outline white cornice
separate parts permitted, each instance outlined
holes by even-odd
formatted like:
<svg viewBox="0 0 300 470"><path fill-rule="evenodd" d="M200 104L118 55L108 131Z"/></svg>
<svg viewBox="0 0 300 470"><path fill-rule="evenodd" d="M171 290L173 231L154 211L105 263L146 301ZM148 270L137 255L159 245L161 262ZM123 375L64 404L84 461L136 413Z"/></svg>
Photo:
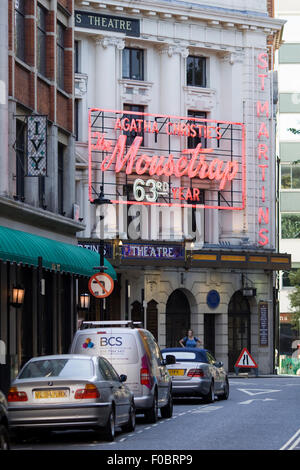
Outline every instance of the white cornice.
<svg viewBox="0 0 300 470"><path fill-rule="evenodd" d="M75 8L86 9L91 11L107 13L126 15L135 15L139 17L143 16L146 18L160 18L166 21L205 21L209 26L217 27L234 28L243 25L247 26L252 30L255 28L263 29L266 34L275 33L281 30L285 21L278 18L257 15L253 11L253 15L249 14L246 15L234 10L226 11L207 9L194 5L188 8L184 5L173 3L160 3L149 0L129 1L116 1L112 0L108 1L90 0L75 0ZM172 10L170 13L170 6L172 6Z"/></svg>

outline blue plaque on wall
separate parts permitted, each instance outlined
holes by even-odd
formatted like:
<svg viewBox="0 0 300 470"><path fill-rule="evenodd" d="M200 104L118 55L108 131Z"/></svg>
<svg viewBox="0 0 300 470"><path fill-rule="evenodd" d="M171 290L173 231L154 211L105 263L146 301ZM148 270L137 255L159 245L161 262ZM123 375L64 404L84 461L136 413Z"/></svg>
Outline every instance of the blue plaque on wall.
<svg viewBox="0 0 300 470"><path fill-rule="evenodd" d="M208 306L213 309L218 307L218 306L220 302L220 297L219 293L215 290L212 290L208 292L206 301Z"/></svg>

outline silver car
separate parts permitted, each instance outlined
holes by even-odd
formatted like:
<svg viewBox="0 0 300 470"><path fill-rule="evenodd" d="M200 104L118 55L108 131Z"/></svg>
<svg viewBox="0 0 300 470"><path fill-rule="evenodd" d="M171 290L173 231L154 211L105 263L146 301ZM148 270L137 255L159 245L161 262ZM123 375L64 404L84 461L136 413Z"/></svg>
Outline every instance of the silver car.
<svg viewBox="0 0 300 470"><path fill-rule="evenodd" d="M6 398L2 391L0 389L0 450L9 450L10 448L10 442L8 424L8 407Z"/></svg>
<svg viewBox="0 0 300 470"><path fill-rule="evenodd" d="M167 364L168 371L172 378L172 392L173 396L198 396L202 397L208 402L213 402L216 396L220 399L228 399L229 393L229 386L228 377L222 362L216 362L212 355L206 349L194 348L164 348L161 352L168 365Z"/></svg>
<svg viewBox="0 0 300 470"><path fill-rule="evenodd" d="M133 394L124 383L127 377L123 375L119 376L109 361L102 357L67 354L37 357L27 362L11 385L8 397L8 411L10 428L18 439L30 432L43 429L55 430L75 428L82 429L92 428L99 432L99 436L113 442L115 434L115 426L120 426L125 431L133 431L135 427L135 411Z"/></svg>

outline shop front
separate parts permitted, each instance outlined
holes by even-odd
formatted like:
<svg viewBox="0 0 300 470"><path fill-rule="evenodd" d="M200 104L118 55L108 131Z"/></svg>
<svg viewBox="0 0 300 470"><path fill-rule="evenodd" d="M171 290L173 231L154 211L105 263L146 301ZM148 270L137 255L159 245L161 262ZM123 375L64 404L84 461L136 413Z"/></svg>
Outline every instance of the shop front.
<svg viewBox="0 0 300 470"><path fill-rule="evenodd" d="M33 356L60 353L67 353L81 313L80 295L88 292L88 278L95 273L94 267L99 266L99 258L96 254L72 244L61 242L22 231L0 226L0 290L1 294L0 311L0 331L1 347L0 376L1 388L6 390L10 382L15 376L23 364ZM105 260L106 271L116 280L116 274L110 263Z"/></svg>

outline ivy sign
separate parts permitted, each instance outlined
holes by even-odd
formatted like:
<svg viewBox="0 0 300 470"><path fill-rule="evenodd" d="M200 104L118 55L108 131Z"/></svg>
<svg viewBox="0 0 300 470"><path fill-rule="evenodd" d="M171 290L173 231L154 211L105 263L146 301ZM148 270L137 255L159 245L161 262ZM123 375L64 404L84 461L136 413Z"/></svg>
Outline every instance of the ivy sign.
<svg viewBox="0 0 300 470"><path fill-rule="evenodd" d="M46 176L47 172L47 116L43 115L32 115L27 118L27 176Z"/></svg>

